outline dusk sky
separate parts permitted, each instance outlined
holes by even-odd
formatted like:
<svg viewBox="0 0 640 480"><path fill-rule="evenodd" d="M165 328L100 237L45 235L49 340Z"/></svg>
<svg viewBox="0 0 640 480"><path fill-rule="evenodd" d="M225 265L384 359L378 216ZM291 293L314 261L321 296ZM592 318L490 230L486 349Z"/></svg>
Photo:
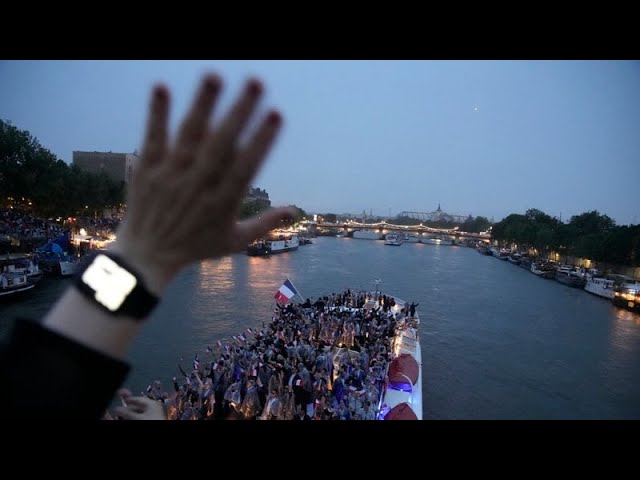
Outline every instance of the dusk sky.
<svg viewBox="0 0 640 480"><path fill-rule="evenodd" d="M264 80L267 92L262 108L277 107L283 114L286 127L254 185L267 190L274 205L295 204L311 212L396 214L402 211L431 212L441 203L443 210L451 214L492 216L497 222L507 214L537 208L562 219L594 209L612 217L619 224L640 223L640 62L598 61L37 61L1 61L0 66L0 117L29 132L60 158L70 163L73 150L128 152L140 147L150 87L159 80L167 84L172 94L172 125L174 129L186 110L202 72L219 72L227 82L221 108L226 109L247 76L256 75Z"/></svg>

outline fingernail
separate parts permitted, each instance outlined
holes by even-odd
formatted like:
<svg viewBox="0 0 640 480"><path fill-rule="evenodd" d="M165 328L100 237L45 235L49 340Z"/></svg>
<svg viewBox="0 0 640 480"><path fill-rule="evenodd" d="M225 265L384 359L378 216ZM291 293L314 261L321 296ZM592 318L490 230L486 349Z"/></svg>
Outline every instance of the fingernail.
<svg viewBox="0 0 640 480"><path fill-rule="evenodd" d="M282 117L279 112L275 111L271 111L268 115L267 118L267 122L272 125L275 126L280 124L282 120Z"/></svg>
<svg viewBox="0 0 640 480"><path fill-rule="evenodd" d="M156 85L154 88L154 96L159 99L164 99L168 97L168 92L167 88L163 85Z"/></svg>
<svg viewBox="0 0 640 480"><path fill-rule="evenodd" d="M248 93L254 96L259 94L261 93L263 89L262 84L259 80L255 79L250 79L247 85L247 89Z"/></svg>
<svg viewBox="0 0 640 480"><path fill-rule="evenodd" d="M215 93L220 88L221 82L221 78L216 75L211 74L213 75L208 75L206 76L204 81L205 87L209 93Z"/></svg>

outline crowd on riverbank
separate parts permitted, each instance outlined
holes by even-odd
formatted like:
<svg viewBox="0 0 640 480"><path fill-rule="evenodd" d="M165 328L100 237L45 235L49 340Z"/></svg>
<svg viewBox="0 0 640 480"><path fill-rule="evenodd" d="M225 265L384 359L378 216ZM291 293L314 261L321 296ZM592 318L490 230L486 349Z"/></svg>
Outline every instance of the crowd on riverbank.
<svg viewBox="0 0 640 480"><path fill-rule="evenodd" d="M66 229L62 224L53 220L38 217L28 212L15 209L0 209L0 240L11 241L28 242L32 240L51 240L62 234Z"/></svg>
<svg viewBox="0 0 640 480"><path fill-rule="evenodd" d="M11 251L26 253L31 253L34 249L71 231L78 232L83 228L90 235L97 235L107 238L115 232L120 222L115 218L96 218L88 216L83 216L64 218L46 218L37 216L28 211L15 208L0 208L0 244L6 244L5 249L12 246Z"/></svg>
<svg viewBox="0 0 640 480"><path fill-rule="evenodd" d="M415 315L415 304L400 309L392 297L380 293L376 294L347 290L342 293L322 297L313 303L309 300L299 305L278 306L270 323L259 330L249 329L227 342L219 342L213 347L207 347L207 358L196 355L186 371L181 362L177 367L180 375L174 377L172 393L165 392L157 379L147 388L146 396L164 403L167 418L175 420L248 419L276 420L375 420L388 364L392 357L390 341L397 323Z"/></svg>

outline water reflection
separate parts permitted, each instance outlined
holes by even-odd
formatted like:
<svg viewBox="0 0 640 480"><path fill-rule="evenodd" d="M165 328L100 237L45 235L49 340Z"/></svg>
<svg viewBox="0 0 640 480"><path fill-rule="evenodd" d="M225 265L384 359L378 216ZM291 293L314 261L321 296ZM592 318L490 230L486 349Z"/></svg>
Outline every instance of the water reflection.
<svg viewBox="0 0 640 480"><path fill-rule="evenodd" d="M296 255L300 252L287 252L268 257L246 257L248 265L248 276L247 274L248 288L252 291L256 290L271 289L276 290L286 278L295 279L295 272L292 266L292 255Z"/></svg>
<svg viewBox="0 0 640 480"><path fill-rule="evenodd" d="M634 350L634 346L640 336L637 328L640 324L640 316L630 311L618 307L612 306L614 313L611 320L611 329L609 337L610 343L610 355L615 358L616 364L622 360L621 356L625 356L637 354Z"/></svg>
<svg viewBox="0 0 640 480"><path fill-rule="evenodd" d="M621 321L632 322L636 324L636 325L640 325L640 315L628 310L618 307L614 307L616 311L615 316L617 320Z"/></svg>
<svg viewBox="0 0 640 480"><path fill-rule="evenodd" d="M207 260L200 262L198 270L199 278L198 286L202 293L213 293L220 290L222 294L230 292L235 286L235 278L233 274L234 268L234 256L228 256L217 260Z"/></svg>

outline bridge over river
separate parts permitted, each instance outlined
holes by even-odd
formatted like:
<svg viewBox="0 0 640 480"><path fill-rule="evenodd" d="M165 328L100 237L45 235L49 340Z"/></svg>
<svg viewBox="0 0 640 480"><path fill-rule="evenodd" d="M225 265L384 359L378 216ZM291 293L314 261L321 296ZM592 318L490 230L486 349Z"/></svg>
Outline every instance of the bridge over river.
<svg viewBox="0 0 640 480"><path fill-rule="evenodd" d="M440 229L425 226L421 224L417 225L396 225L383 221L375 223L363 223L351 221L339 222L334 223L328 222L308 222L310 227L316 226L319 229L334 229L343 230L345 235L360 230L370 230L377 231L384 234L391 232L400 232L415 233L427 236L449 236L453 238L487 240L491 240L491 234L487 232L478 233L466 232L460 230L456 227L452 229Z"/></svg>

